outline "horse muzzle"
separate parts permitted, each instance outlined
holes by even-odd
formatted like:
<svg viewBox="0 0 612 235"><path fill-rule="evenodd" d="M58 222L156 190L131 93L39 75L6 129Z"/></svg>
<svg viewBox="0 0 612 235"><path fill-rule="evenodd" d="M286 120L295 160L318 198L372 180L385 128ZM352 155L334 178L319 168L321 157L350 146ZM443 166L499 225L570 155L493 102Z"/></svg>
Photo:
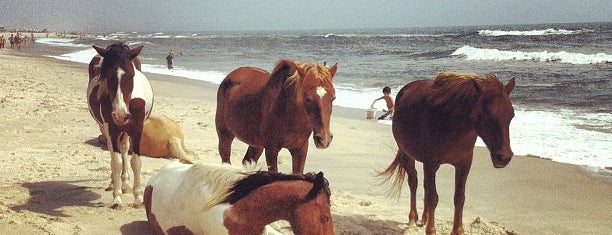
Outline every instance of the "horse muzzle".
<svg viewBox="0 0 612 235"><path fill-rule="evenodd" d="M511 160L513 156L513 152L511 151L508 153L500 153L502 152L491 153L491 157L493 164L495 168L503 168L507 166Z"/></svg>
<svg viewBox="0 0 612 235"><path fill-rule="evenodd" d="M112 116L115 123L119 125L123 125L127 124L129 120L131 115L128 113L124 113L112 112Z"/></svg>
<svg viewBox="0 0 612 235"><path fill-rule="evenodd" d="M320 149L324 149L328 147L329 147L333 138L333 134L329 133L330 134L322 134L324 135L314 133L313 136L313 140L315 144L316 148Z"/></svg>

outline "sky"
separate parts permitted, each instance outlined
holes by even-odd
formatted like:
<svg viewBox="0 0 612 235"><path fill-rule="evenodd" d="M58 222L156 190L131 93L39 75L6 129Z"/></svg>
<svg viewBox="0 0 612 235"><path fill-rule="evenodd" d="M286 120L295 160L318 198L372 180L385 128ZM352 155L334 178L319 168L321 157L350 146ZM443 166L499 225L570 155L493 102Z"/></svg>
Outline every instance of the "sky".
<svg viewBox="0 0 612 235"><path fill-rule="evenodd" d="M298 1L286 0L85 0L0 0L0 25L8 29L47 29L51 31L104 32L125 31L226 31L336 29L425 27L518 24L587 22L612 22L612 0L302 0Z"/></svg>

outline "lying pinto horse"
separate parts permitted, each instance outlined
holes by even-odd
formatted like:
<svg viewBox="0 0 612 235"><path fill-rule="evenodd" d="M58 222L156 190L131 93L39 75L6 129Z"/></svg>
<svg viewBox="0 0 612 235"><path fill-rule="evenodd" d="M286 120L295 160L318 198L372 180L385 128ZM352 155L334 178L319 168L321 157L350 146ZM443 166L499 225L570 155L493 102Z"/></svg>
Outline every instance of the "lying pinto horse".
<svg viewBox="0 0 612 235"><path fill-rule="evenodd" d="M452 164L455 168L455 187L454 202L455 208L453 229L451 234L463 234L462 217L466 180L471 166L474 146L477 136L481 137L489 150L494 167L498 168L505 167L511 160L513 153L510 147L509 127L514 111L509 96L515 85L514 77L504 86L496 76L488 74L483 77L473 74L439 73L434 80L421 80L412 82L403 87L396 96L395 109L392 124L392 132L399 148L394 162L380 175L390 177L397 173L393 184L395 192L398 196L407 173L410 192L410 204L409 223L414 225L418 219L416 206L417 173L415 167L415 160L423 162L425 195L425 204L422 219L427 234L435 234L434 214L438 201L435 182L435 175L441 164Z"/></svg>
<svg viewBox="0 0 612 235"><path fill-rule="evenodd" d="M295 234L334 234L332 218L330 212L330 191L327 180L323 177L323 173L299 175L293 175L264 171L247 171L243 168L226 164L213 164L200 162L193 164L184 164L177 162L171 162L150 179L145 189L144 200L148 221L155 234L229 234L234 235L272 233L276 232L268 224L280 220L286 220L291 224L291 228Z"/></svg>
<svg viewBox="0 0 612 235"><path fill-rule="evenodd" d="M197 155L193 152L186 149L184 141L184 135L179 125L173 120L164 115L159 116L151 116L145 120L140 145L140 154L144 156L156 158L173 158L185 163L191 163L198 159ZM103 144L107 144L106 139L102 134L97 139Z"/></svg>
<svg viewBox="0 0 612 235"><path fill-rule="evenodd" d="M257 161L265 149L266 161L270 171L278 171L277 164L278 152L283 148L287 148L292 156L292 172L296 174L303 173L308 147L308 139L312 132L314 142L317 148L327 148L332 140L333 136L330 130L330 120L332 109L332 102L335 98L335 91L332 81L337 69L337 64L329 68L323 65L308 63L300 63L289 60L280 60L271 74L259 68L247 67L241 67L231 72L220 84L217 95L217 110L215 118L217 134L219 139L219 153L223 163L230 163L231 144L236 137L249 145L242 162Z"/></svg>
<svg viewBox="0 0 612 235"><path fill-rule="evenodd" d="M113 209L122 207L121 193L132 190L129 185L129 174L128 169L131 164L134 177L133 192L135 199L133 206L139 207L143 202L141 179L140 141L143 129L144 120L148 117L152 109L153 101L153 94L151 86L147 78L139 70L139 62L136 57L142 51L142 46L131 49L126 45L117 42L104 49L93 45L98 54L91 59L89 66L89 83L87 91L87 98L90 115L98 122L100 130L106 139L107 147L111 154L111 186L113 190ZM127 161L127 153L132 153L131 162Z"/></svg>

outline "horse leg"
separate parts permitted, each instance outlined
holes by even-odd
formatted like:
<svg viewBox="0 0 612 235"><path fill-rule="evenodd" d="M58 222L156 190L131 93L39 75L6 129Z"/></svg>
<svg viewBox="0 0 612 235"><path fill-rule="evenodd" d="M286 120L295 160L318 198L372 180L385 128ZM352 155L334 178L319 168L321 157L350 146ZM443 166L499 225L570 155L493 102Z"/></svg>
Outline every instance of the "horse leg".
<svg viewBox="0 0 612 235"><path fill-rule="evenodd" d="M243 165L252 162L258 162L258 161L264 150L264 148L260 148L252 146L249 146L246 153L245 154L243 159L242 162Z"/></svg>
<svg viewBox="0 0 612 235"><path fill-rule="evenodd" d="M235 137L229 130L222 128L217 127L218 140L219 144L218 147L220 156L223 163L231 163L230 156L231 158L231 146L233 141Z"/></svg>
<svg viewBox="0 0 612 235"><path fill-rule="evenodd" d="M274 172L278 172L277 160L278 156L278 152L279 152L281 148L279 147L265 147L265 154L268 171Z"/></svg>
<svg viewBox="0 0 612 235"><path fill-rule="evenodd" d="M438 195L436 189L435 177L440 165L433 165L423 163L424 172L424 176L425 198L425 204L423 216L423 223L426 224L426 234L428 235L436 233L435 222L435 209L437 205L438 201Z"/></svg>
<svg viewBox="0 0 612 235"><path fill-rule="evenodd" d="M133 193L135 200L133 206L133 207L138 208L143 205L143 196L144 194L141 182L141 169L142 165L141 160L139 154L135 153L133 153L131 159L131 166L133 173L134 178L133 189Z"/></svg>
<svg viewBox="0 0 612 235"><path fill-rule="evenodd" d="M112 161L113 157L113 146L109 132L108 125L108 123L102 123L104 124L99 124L99 128L102 134L106 141L107 149L111 154L111 177L110 175L111 181L108 187L104 190L106 191L110 191L114 189L115 187L113 179L113 165Z"/></svg>
<svg viewBox="0 0 612 235"><path fill-rule="evenodd" d="M410 204L409 221L409 225L415 225L418 220L418 215L416 207L416 196L418 184L417 172L415 166L415 160L408 157L404 155L405 156L399 156L404 158L407 164L404 167L407 173L408 177L408 183L410 191Z"/></svg>
<svg viewBox="0 0 612 235"><path fill-rule="evenodd" d="M120 151L122 160L122 164L121 177L122 185L121 189L123 193L127 193L132 192L132 189L129 183L130 179L129 170L128 171L129 167L128 155L130 144L130 139L129 135L125 133L121 133L119 139L119 143L120 143L118 147Z"/></svg>
<svg viewBox="0 0 612 235"><path fill-rule="evenodd" d="M457 235L464 234L462 223L462 215L465 198L465 188L467 177L470 171L471 163L467 164L460 166L455 166L455 182L454 205L454 212L453 229L450 235Z"/></svg>
<svg viewBox="0 0 612 235"><path fill-rule="evenodd" d="M306 143L302 148L298 148L292 149L289 150L292 156L292 174L303 174L304 169L305 165L305 161L307 156L308 147L308 143Z"/></svg>
<svg viewBox="0 0 612 235"><path fill-rule="evenodd" d="M122 207L122 203L121 196L122 195L121 188L122 185L121 180L121 158L112 148L112 143L111 145L110 151L111 153L111 183L113 186L113 202L111 208L118 209Z"/></svg>

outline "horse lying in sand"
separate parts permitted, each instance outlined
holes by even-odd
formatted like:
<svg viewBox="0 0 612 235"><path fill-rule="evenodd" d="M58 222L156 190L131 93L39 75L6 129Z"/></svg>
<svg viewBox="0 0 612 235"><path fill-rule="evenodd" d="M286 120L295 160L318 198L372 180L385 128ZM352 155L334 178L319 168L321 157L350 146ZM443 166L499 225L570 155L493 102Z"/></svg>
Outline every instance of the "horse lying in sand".
<svg viewBox="0 0 612 235"><path fill-rule="evenodd" d="M330 212L330 199L331 193L327 181L321 172L317 174L293 175L264 171L248 171L241 166L233 166L228 164L208 163L183 164L178 162L170 162L152 177L145 188L144 198L147 217L153 231L157 234L225 234L236 235L269 233L272 228L266 225L279 220L287 220L295 234L334 234L332 218Z"/></svg>
<svg viewBox="0 0 612 235"><path fill-rule="evenodd" d="M141 155L156 158L173 158L185 163L191 163L198 159L197 155L193 152L186 149L184 142L184 136L181 128L175 121L163 115L159 116L150 116L146 121L145 119L140 145ZM106 139L101 135L97 138L102 144L106 144Z"/></svg>

